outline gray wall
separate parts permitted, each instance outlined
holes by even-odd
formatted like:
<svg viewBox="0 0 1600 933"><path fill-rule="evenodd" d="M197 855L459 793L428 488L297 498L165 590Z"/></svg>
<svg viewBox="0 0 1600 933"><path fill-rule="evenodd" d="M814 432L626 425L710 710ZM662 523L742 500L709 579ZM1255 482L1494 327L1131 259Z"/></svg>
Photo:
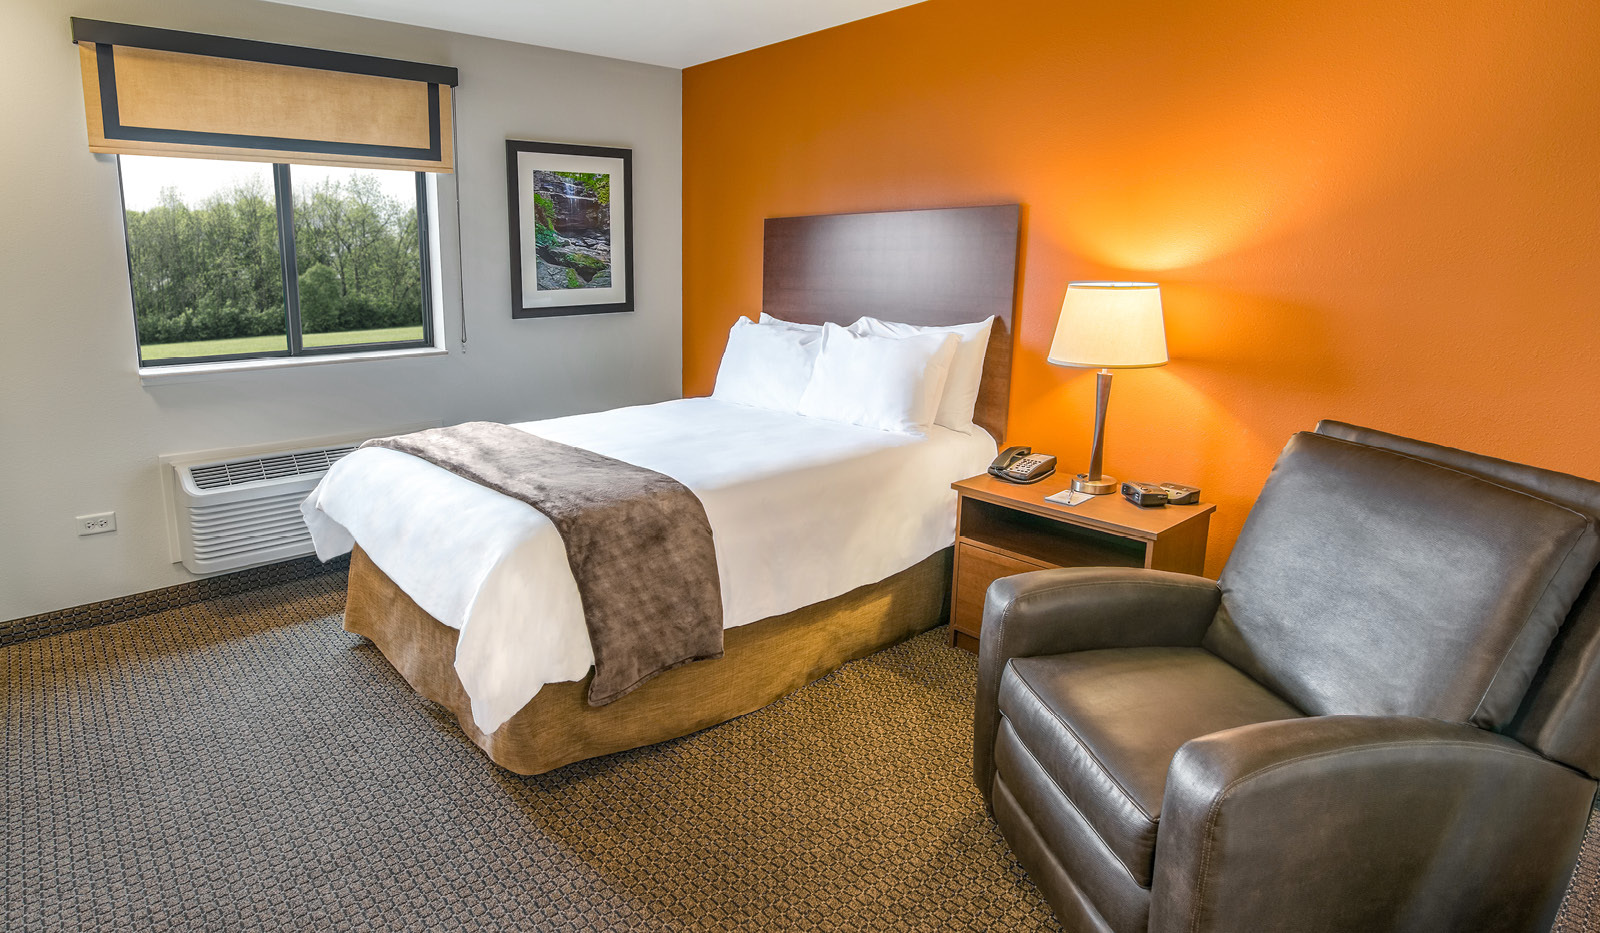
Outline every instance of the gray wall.
<svg viewBox="0 0 1600 933"><path fill-rule="evenodd" d="M676 397L681 388L681 74L673 70L244 0L11 0L0 40L0 79L7 88L0 139L0 589L0 619L8 619L183 582L191 575L170 562L157 457L166 454L321 437L430 421L524 420ZM453 239L445 241L447 357L358 362L212 377L176 385L142 386L138 377L115 164L88 152L76 49L68 40L71 15L245 37L454 65L462 76L457 105L462 274L469 343L461 350ZM629 147L634 151L636 313L511 321L503 142L507 137ZM78 538L73 516L115 509L120 527L112 534ZM449 183L441 185L441 204L450 204Z"/></svg>

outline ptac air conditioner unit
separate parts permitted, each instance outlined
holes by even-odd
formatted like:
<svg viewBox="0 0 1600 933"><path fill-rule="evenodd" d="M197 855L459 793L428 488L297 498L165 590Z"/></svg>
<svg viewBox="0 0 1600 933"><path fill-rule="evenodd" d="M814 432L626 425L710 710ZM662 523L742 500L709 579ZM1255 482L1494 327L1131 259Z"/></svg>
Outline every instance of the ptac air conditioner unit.
<svg viewBox="0 0 1600 933"><path fill-rule="evenodd" d="M219 461L173 463L177 532L182 563L193 573L208 574L267 564L313 553L312 541L299 506L333 463L358 447L353 444L267 453Z"/></svg>

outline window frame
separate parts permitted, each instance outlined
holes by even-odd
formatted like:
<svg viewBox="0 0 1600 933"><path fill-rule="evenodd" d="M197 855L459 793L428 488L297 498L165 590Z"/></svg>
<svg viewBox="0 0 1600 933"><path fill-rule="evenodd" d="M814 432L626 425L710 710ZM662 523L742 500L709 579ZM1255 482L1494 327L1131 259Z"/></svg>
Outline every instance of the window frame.
<svg viewBox="0 0 1600 933"><path fill-rule="evenodd" d="M290 360L333 355L356 356L406 350L438 349L435 339L431 249L431 221L426 172L414 171L415 180L423 335L419 341L345 344L313 347L304 346L299 304L298 285L299 275L294 226L292 163L271 163L282 280L287 349L252 353L144 359L139 334L139 310L134 299L132 258L121 155L117 159L117 173L127 265L130 303L133 313L136 359L141 371L176 366L262 360Z"/></svg>

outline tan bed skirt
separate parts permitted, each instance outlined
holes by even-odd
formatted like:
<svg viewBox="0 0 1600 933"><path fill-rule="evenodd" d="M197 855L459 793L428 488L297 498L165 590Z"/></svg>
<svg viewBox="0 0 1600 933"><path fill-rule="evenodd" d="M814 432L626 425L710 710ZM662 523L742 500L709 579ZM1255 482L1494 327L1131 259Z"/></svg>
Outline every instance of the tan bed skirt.
<svg viewBox="0 0 1600 933"><path fill-rule="evenodd" d="M942 623L947 618L951 548L880 582L796 611L727 630L724 658L672 669L606 707L590 707L586 701L588 680L550 684L494 733L486 735L472 721L469 702L453 667L458 632L427 615L356 547L351 559L345 628L370 639L416 691L451 710L465 733L499 765L521 774L540 774L570 763L683 736L752 712L834 671L845 662L871 654Z"/></svg>

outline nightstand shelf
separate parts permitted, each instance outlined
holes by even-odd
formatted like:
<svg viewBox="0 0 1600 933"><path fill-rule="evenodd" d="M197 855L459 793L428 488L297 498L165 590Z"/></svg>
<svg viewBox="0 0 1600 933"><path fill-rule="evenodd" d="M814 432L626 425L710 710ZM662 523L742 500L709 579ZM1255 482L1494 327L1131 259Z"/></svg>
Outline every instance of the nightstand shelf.
<svg viewBox="0 0 1600 933"><path fill-rule="evenodd" d="M977 650L985 596L990 583L1003 576L1043 569L1077 566L1143 567L1197 574L1203 571L1209 519L1216 506L1209 503L1142 509L1115 495L1099 496L1070 509L1044 500L1067 486L1067 480L1053 478L1037 484L1018 486L983 475L952 484L959 497L957 534L952 591L951 644L973 652Z"/></svg>

